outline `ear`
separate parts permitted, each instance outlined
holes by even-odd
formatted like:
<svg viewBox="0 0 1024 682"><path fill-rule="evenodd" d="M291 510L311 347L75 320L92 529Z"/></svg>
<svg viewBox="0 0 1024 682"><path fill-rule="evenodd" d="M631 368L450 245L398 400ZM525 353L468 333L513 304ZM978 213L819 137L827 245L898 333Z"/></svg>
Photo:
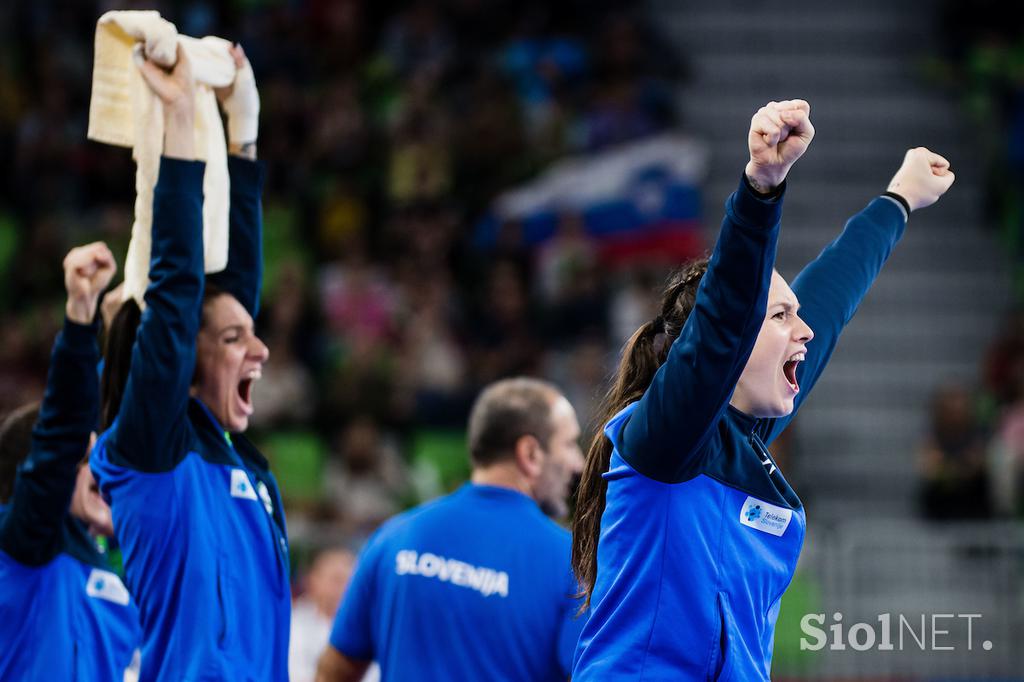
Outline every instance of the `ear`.
<svg viewBox="0 0 1024 682"><path fill-rule="evenodd" d="M536 437L529 435L523 435L518 438L515 445L515 460L518 468L523 475L531 481L536 479L540 474L542 468L543 452L539 442Z"/></svg>

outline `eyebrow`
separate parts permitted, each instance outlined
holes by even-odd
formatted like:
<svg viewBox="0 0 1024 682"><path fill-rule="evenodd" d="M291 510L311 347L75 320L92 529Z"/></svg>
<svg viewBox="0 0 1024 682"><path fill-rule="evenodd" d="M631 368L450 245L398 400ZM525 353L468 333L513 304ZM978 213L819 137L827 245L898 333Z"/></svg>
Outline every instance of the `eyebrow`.
<svg viewBox="0 0 1024 682"><path fill-rule="evenodd" d="M223 328L218 332L218 335L222 335L230 331L234 331L240 333L246 331L247 326L243 324L233 324L235 325L230 325Z"/></svg>
<svg viewBox="0 0 1024 682"><path fill-rule="evenodd" d="M788 312L794 312L798 311L801 307L799 303L795 304L789 301L780 301L775 303L770 307L781 306Z"/></svg>

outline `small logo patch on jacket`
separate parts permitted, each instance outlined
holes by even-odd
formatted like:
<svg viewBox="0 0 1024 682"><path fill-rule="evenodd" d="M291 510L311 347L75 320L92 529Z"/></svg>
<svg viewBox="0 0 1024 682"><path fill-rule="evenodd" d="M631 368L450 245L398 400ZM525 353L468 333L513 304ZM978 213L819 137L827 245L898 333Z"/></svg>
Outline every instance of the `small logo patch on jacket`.
<svg viewBox="0 0 1024 682"><path fill-rule="evenodd" d="M742 506L739 519L741 524L776 536L782 536L792 520L792 510L767 503L754 497L748 496Z"/></svg>
<svg viewBox="0 0 1024 682"><path fill-rule="evenodd" d="M232 497L253 500L258 500L257 493L250 480L248 475L244 470L235 468L231 472L231 487L230 492Z"/></svg>
<svg viewBox="0 0 1024 682"><path fill-rule="evenodd" d="M124 606L129 604L130 596L128 591L118 576L111 572L93 568L87 580L86 590L88 596L106 600Z"/></svg>

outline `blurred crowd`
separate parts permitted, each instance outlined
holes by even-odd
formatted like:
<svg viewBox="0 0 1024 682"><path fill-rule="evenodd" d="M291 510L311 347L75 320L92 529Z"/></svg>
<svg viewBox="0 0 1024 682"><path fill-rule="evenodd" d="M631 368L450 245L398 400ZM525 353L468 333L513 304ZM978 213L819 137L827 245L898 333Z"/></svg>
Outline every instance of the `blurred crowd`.
<svg viewBox="0 0 1024 682"><path fill-rule="evenodd" d="M987 166L986 201L989 222L1000 230L1014 261L1016 294L1024 298L1024 7L1015 3L984 0L974 3L946 2L942 14L942 43L948 51L939 69L943 79L960 93L966 111L974 125L972 135Z"/></svg>
<svg viewBox="0 0 1024 682"><path fill-rule="evenodd" d="M558 158L595 153L680 126L672 99L684 67L631 2L607 0L549 3L518 0L440 0L399 3L341 0L118 3L117 9L157 9L186 35L220 35L242 44L253 65L262 99L258 155L269 167L264 200L266 275L259 332L272 353L255 392L254 440L270 458L286 499L296 559L301 565L326 535L332 544L357 543L394 512L459 484L468 472L462 433L469 406L481 386L500 377L528 373L554 379L587 420L618 346L637 326L654 315L649 294L665 273L659 268L622 268L606 273L600 255L565 215L558 237L537 248L524 246L512 226L485 252L474 246L473 231L500 192L533 177ZM60 259L70 246L101 238L124 255L132 219L135 169L129 151L86 141L95 22L110 2L60 3L45 1L0 7L0 23L10 40L0 42L0 177L0 348L0 413L41 394L50 344L62 318Z"/></svg>
<svg viewBox="0 0 1024 682"><path fill-rule="evenodd" d="M987 350L977 388L961 383L949 383L935 391L930 409L928 430L919 449L919 465L922 476L921 511L926 518L937 520L1004 518L1024 518L1024 310L1018 309L1007 314L1000 331Z"/></svg>
<svg viewBox="0 0 1024 682"><path fill-rule="evenodd" d="M1024 308L1009 312L987 352L975 385L953 381L936 390L930 407L928 428L919 450L919 467L922 477L920 508L925 517L937 520L1024 517ZM947 49L939 73L961 95L963 105L974 124L974 137L987 171L985 186L988 223L997 227L1013 259L1017 306L1024 302L1024 7L987 0L967 6L962 3L947 2L941 15L942 43Z"/></svg>

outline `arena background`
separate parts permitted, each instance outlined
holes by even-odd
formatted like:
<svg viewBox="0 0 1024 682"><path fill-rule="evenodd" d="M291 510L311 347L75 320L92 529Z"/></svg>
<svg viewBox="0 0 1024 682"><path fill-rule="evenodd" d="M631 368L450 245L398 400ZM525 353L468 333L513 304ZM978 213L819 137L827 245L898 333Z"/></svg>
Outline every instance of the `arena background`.
<svg viewBox="0 0 1024 682"><path fill-rule="evenodd" d="M949 157L958 181L939 205L914 215L905 238L845 336L813 398L775 452L808 509L809 532L801 568L783 602L774 665L776 679L1024 680L1024 531L1019 523L1024 503L1024 316L1020 315L1024 154L1024 13L993 2L815 3L561 1L441 0L404 4L353 0L109 3L37 0L0 6L0 413L42 394L49 347L62 317L61 258L71 245L104 238L122 259L131 222L134 171L129 152L85 141L95 21L107 9L157 9L189 35L215 34L242 42L252 62L263 101L258 149L270 172L265 201L267 278L259 330L272 355L256 393L255 439L271 459L287 500L296 594L302 594L309 558L323 547L358 545L385 517L460 484L467 472L462 431L469 403L483 383L522 372L550 377L588 418L624 339L653 314L651 293L671 266L711 245L725 200L743 166L748 117L769 99L809 99L818 136L790 177L778 267L790 279L893 174L906 147L924 145ZM954 651L924 650L906 635L904 651L800 650L804 614L837 612L844 628L865 621L880 635L879 614L905 618ZM971 649L961 614L975 614Z"/></svg>

